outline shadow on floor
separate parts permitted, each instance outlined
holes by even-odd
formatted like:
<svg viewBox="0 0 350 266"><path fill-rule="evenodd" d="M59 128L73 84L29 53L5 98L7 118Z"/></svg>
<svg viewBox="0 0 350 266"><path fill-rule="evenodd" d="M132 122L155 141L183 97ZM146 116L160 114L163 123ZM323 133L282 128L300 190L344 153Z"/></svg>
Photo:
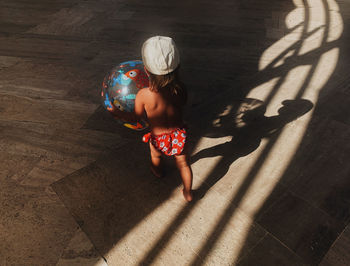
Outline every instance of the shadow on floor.
<svg viewBox="0 0 350 266"><path fill-rule="evenodd" d="M312 109L313 105L310 101L302 99L296 100L286 100L282 102L282 106L278 111L279 115L268 117L264 116L266 108L265 104L261 101L254 99L245 99L240 102L238 111L231 112L236 109L231 104L227 113L219 116L214 125L216 134L219 136L225 135L232 136L232 140L200 151L193 155L191 159L193 163L203 158L222 156L222 158L205 180L206 185L210 188L226 174L231 164L240 157L246 156L259 147L262 138L270 138L275 133L282 129L285 125L303 115ZM208 187L202 186L197 193L199 197L203 197ZM213 136L214 132L209 135Z"/></svg>

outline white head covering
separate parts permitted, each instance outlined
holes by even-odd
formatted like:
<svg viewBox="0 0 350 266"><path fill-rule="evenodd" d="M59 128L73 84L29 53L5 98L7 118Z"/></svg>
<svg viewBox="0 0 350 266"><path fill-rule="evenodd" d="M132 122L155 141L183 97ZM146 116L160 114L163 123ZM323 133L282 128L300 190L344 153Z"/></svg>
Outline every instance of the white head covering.
<svg viewBox="0 0 350 266"><path fill-rule="evenodd" d="M180 60L179 53L175 44L172 38L163 36L154 36L145 41L142 47L142 57L143 63L147 70L152 73L158 75L164 75L172 72L179 66Z"/></svg>

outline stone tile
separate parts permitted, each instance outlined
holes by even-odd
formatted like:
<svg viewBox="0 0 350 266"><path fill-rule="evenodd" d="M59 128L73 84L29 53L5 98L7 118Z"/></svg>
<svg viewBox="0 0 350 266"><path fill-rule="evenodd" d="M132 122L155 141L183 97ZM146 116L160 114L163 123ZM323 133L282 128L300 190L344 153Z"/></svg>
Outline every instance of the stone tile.
<svg viewBox="0 0 350 266"><path fill-rule="evenodd" d="M42 187L46 187L58 180L89 164L93 162L93 159L89 158L78 158L65 156L65 157L61 159L45 158L41 159L30 172L28 172L26 176L22 178L21 185L27 186Z"/></svg>
<svg viewBox="0 0 350 266"><path fill-rule="evenodd" d="M21 3L21 8L18 8L18 3L9 1L3 1L1 8L1 24L2 31L10 34L23 32L37 24L45 22L48 18L48 16L63 7L68 7L73 5L74 1L71 2L67 1L62 1L51 3L47 3L43 1L32 3L27 2L25 3Z"/></svg>
<svg viewBox="0 0 350 266"><path fill-rule="evenodd" d="M37 99L58 99L75 100L78 102L83 102L83 96L87 93L86 88L93 83L90 78L91 74L88 66L77 68L71 64L64 64L61 62L48 62L43 59L36 59L22 58L21 62L5 69L0 72L1 82L1 91L19 97ZM85 89L83 94L81 94L82 98L79 99L71 97L64 98L64 95L71 91L79 90L81 87ZM21 76L17 74L21 72Z"/></svg>
<svg viewBox="0 0 350 266"><path fill-rule="evenodd" d="M4 138L0 141L1 149L13 154L20 154L37 157L45 157L42 159L48 159L64 161L72 160L73 164L77 162L85 163L92 159L96 159L100 153L106 153L111 151L121 145L126 141L119 136L114 134L98 132L92 130L78 129L63 130L44 123L38 123L30 121L1 121L0 126Z"/></svg>
<svg viewBox="0 0 350 266"><path fill-rule="evenodd" d="M154 178L149 171L148 163L146 154L148 147L142 143L137 143L124 146L115 153L100 159L96 162L64 178L53 184L53 188L78 222L100 252L105 255L132 229L156 209L163 204L163 202L171 196L174 188L166 186ZM122 156L128 152L135 155L132 161L128 156ZM153 233L156 225L152 225L152 231ZM161 223L166 224L166 220Z"/></svg>
<svg viewBox="0 0 350 266"><path fill-rule="evenodd" d="M315 264L319 263L337 237L344 228L344 224L335 220L322 211L310 205L306 202L290 193L287 192L264 214L256 221L259 224L286 246L300 256L307 264Z"/></svg>
<svg viewBox="0 0 350 266"><path fill-rule="evenodd" d="M0 36L1 43L0 44L0 51L3 51L2 54L8 56L22 57L37 58L42 58L48 60L71 60L73 57L77 60L81 59L81 55L80 51L82 51L88 46L88 42L79 41L75 41L63 40L59 38L45 38L45 36L38 35L34 37L28 37L24 35L20 35L15 38L5 38ZM12 46L11 50L7 49Z"/></svg>
<svg viewBox="0 0 350 266"><path fill-rule="evenodd" d="M39 25L30 29L30 30L26 32L40 34L69 35L79 35L79 33L84 33L87 31L82 31L81 26L85 24L94 17L94 10L87 8L82 5L79 5L72 8L63 8L56 13L52 15L48 23L42 23Z"/></svg>
<svg viewBox="0 0 350 266"><path fill-rule="evenodd" d="M83 125L83 121L96 109L96 105L92 104L81 103L70 101L49 99L45 100L35 100L9 95L1 97L1 101L2 111L0 115L0 119L9 121L9 120L32 121L32 122L52 124L57 127L60 126L63 128L79 128ZM21 102L21 105L17 105L16 102Z"/></svg>
<svg viewBox="0 0 350 266"><path fill-rule="evenodd" d="M33 156L27 156L12 154L2 151L0 154L0 182L7 179L11 179L19 183L21 182L40 160L40 158Z"/></svg>
<svg viewBox="0 0 350 266"><path fill-rule="evenodd" d="M334 120L338 121L345 124L350 125L349 112L349 108L347 108L348 104L350 100L350 95L345 93L346 92L336 92L329 95L329 94L323 99L322 103L324 107L325 108L321 111L319 113L320 116L328 116ZM346 88L345 84L341 85L343 86L338 86L342 89Z"/></svg>
<svg viewBox="0 0 350 266"><path fill-rule="evenodd" d="M37 188L20 186L17 182L9 179L7 180L1 180L0 203L0 225L1 232L0 239L1 261L3 265L23 265L27 264L38 265L53 265L58 261L59 256L67 245L76 230L77 225L67 210L55 195L49 194L43 189Z"/></svg>
<svg viewBox="0 0 350 266"><path fill-rule="evenodd" d="M187 220L185 214L189 207L185 205L186 203L182 198L179 191L171 191L167 198L161 195L166 193L166 189L154 184L154 187L146 192L143 187L135 191L134 197L129 199L125 203L135 210L139 210L139 214L130 214L128 210L125 214L130 218L124 222L128 223L133 222L135 216L139 216L142 211L143 218L122 238L114 244L113 248L106 251L106 260L113 265L117 265L121 263L126 263L132 265L142 264L163 265L165 264L174 265L178 264L185 265L189 263L191 258L196 257L196 255L187 239L180 237L174 232L178 225ZM124 216L123 211L119 207L120 212L116 212L112 224L114 224L110 229L104 228L113 234L112 230L123 230L123 222L119 215ZM141 211L140 207L145 210ZM148 208L152 208L151 212Z"/></svg>
<svg viewBox="0 0 350 266"><path fill-rule="evenodd" d="M184 222L175 230L176 236L173 238L180 238L191 244L191 249L199 256L189 257L192 265L226 265L238 260L242 256L243 256L265 236L266 231L252 222L254 221L247 216L230 202L219 198L216 191L211 190L202 198L196 201L191 205L185 207L189 209ZM189 256L189 254L185 254L182 256ZM245 244L244 250L242 244ZM168 248L172 248L170 244Z"/></svg>
<svg viewBox="0 0 350 266"><path fill-rule="evenodd" d="M320 265L321 266L335 265L344 266L349 264L350 258L349 252L348 252L350 248L350 226L348 225L342 233L334 243L321 262Z"/></svg>
<svg viewBox="0 0 350 266"><path fill-rule="evenodd" d="M309 152L315 149L319 149L324 150L328 149L332 146L331 142L318 141L320 137L321 139L322 134L326 129L331 120L327 119L312 119L307 126L307 130L304 135L300 144L294 154L290 165L286 168L280 181L284 185L288 187L292 185L297 182L303 182L298 179L303 179L303 175L300 174L303 170L306 165L313 161L316 156L318 156L318 153Z"/></svg>
<svg viewBox="0 0 350 266"><path fill-rule="evenodd" d="M49 142L49 138L53 135L54 129L42 123L37 123L29 121L1 121L0 126L2 135L2 139L0 141L0 149L12 154L22 155L26 156L39 157L44 154L47 154L48 152L46 148Z"/></svg>
<svg viewBox="0 0 350 266"><path fill-rule="evenodd" d="M267 234L254 248L249 254L241 259L237 265L261 265L262 262L265 265L310 265L304 262L299 256L289 249L284 245L269 234Z"/></svg>
<svg viewBox="0 0 350 266"><path fill-rule="evenodd" d="M17 64L23 60L20 58L4 56L0 56L0 70L2 70L6 68L10 67Z"/></svg>
<svg viewBox="0 0 350 266"><path fill-rule="evenodd" d="M308 158L302 166L298 175L298 178L290 188L290 190L311 204L323 210L336 219L344 222L349 220L350 214L349 182L348 178L350 170L345 163L350 155L350 146L349 148L350 132L348 126L333 120L328 122L327 125L318 136L317 142L320 145L309 145L308 150L309 154L314 154L314 158ZM337 134L336 138L332 137Z"/></svg>
<svg viewBox="0 0 350 266"><path fill-rule="evenodd" d="M74 236L71 240L69 244L63 252L56 266L68 266L73 265L71 266L77 265L75 266L81 265L92 266L96 265L97 266L107 266L107 264L101 256L97 252L92 244L85 234L81 229L78 229Z"/></svg>

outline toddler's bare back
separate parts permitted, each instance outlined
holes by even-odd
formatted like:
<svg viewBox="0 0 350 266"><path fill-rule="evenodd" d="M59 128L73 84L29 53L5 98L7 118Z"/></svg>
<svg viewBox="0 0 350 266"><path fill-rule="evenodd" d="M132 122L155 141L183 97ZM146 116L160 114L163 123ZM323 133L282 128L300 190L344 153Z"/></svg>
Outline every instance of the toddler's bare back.
<svg viewBox="0 0 350 266"><path fill-rule="evenodd" d="M150 88L145 88L140 90L137 96L137 100L143 103L151 129L152 134L159 135L163 133L168 133L180 127L183 127L184 125L182 118L182 107L179 100L167 90L159 92L155 92L150 90Z"/></svg>

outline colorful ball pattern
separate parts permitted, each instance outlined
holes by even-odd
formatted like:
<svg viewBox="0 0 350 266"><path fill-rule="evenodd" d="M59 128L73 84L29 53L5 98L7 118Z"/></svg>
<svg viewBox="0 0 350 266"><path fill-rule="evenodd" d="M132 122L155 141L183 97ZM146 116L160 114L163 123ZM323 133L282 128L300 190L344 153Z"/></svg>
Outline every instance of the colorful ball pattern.
<svg viewBox="0 0 350 266"><path fill-rule="evenodd" d="M105 108L110 107L112 103L119 109L122 111L133 112L134 108L135 100L137 92L141 89L149 86L149 80L144 68L143 62L139 60L130 61L124 62L115 67L106 75L102 84L101 96L102 96L103 105ZM146 121L140 121L135 123L126 122L122 122L124 126L136 130L142 130L149 126Z"/></svg>

